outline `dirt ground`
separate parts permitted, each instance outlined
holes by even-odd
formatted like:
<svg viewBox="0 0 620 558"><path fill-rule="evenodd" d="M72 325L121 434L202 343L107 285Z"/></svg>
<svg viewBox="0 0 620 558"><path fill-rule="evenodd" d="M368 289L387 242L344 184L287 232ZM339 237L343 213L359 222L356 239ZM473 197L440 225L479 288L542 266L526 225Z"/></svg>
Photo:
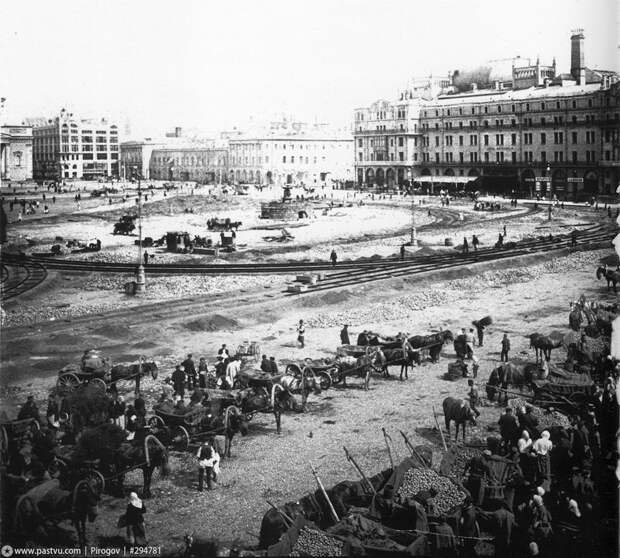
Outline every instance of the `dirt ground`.
<svg viewBox="0 0 620 558"><path fill-rule="evenodd" d="M392 335L401 330L413 334L466 327L475 319L491 314L495 323L487 330L484 346L475 350L481 362L479 384L499 361L500 339L505 331L513 343L511 356L533 357L526 335L533 332L568 331L568 304L580 295L604 301L615 299L593 275L598 260L612 250L582 252L525 266L501 264L491 269L469 268L441 281L396 280L299 299L288 299L276 307L265 305L219 308L197 323L195 316L142 324L138 312L132 324L110 324L98 319L87 325L59 324L58 330L42 327L22 336L20 341L3 339L3 361L23 362L22 355L29 354L29 383L16 376L4 386L1 402L9 410L30 391L41 401L55 380L51 371L75 357L85 346L100 346L118 361L135 359L140 353L160 360L162 373L159 380L145 383L149 396L154 397L162 380L188 351L211 360L221 342L234 347L245 340L259 341L263 352L280 360L333 356L339 341L339 330L344 322L351 324L351 337L366 328ZM346 461L342 448L344 444L368 475L390 465L380 429L385 426L394 441L393 451L398 458L407 455L398 430L406 432L414 444L441 445L431 410L441 411L441 401L448 395L463 397L467 392L466 380L451 382L442 378L454 356L453 347L446 345L439 364L426 363L415 369L404 383L394 377L399 370L393 369L391 379L373 378L367 393L354 378L347 389L333 388L310 400L308 413L284 415L281 435L277 436L272 415L254 417L248 437L235 439L232 459L223 461L221 478L215 491L198 493L195 459L189 454L173 454L171 476L165 479L156 478L146 517L149 542L174 553L183 547L183 534L190 531L228 543L255 544L262 516L268 508L266 500L278 503L296 499L316 487L309 466L314 465L326 487L345 479L356 479L356 472ZM90 539L101 545L120 543L122 534L115 525L125 503L106 495L95 525L89 527ZM472 435L482 437L496 422L501 411L493 406L483 407L481 420ZM300 317L308 322L306 349L299 349L295 340L295 326ZM140 477L132 474L126 478L126 491L140 488ZM563 348L553 352L552 361L563 360Z"/></svg>

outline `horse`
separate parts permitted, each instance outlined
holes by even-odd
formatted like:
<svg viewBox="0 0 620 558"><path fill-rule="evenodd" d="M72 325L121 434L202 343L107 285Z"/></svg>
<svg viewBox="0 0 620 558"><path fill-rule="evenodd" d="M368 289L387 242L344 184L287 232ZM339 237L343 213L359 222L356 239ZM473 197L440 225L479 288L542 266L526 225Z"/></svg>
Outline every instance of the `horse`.
<svg viewBox="0 0 620 558"><path fill-rule="evenodd" d="M335 361L338 367L338 371L339 377L342 381L342 386L346 389L346 377L351 372L357 372L357 376L363 378L363 387L366 392L368 390L371 371L376 368L382 370L385 365L385 356L382 350L377 349L371 352L367 349L366 354L357 358L350 356L337 357Z"/></svg>
<svg viewBox="0 0 620 558"><path fill-rule="evenodd" d="M299 410L295 399L290 391L279 384L272 384L270 394L265 387L257 388L246 388L239 391L236 396L236 404L246 416L248 420L254 413L259 412L273 413L276 421L276 430L277 434L281 434L281 416L283 411L288 410Z"/></svg>
<svg viewBox="0 0 620 558"><path fill-rule="evenodd" d="M413 349L420 349L424 348L429 350L429 355L432 362L437 362L442 348L445 343L449 341L454 341L454 336L450 330L445 330L437 333L423 336L418 335L410 337L408 340Z"/></svg>
<svg viewBox="0 0 620 558"><path fill-rule="evenodd" d="M504 363L492 370L486 385L486 392L489 400L493 401L498 388L505 390L510 386L518 387L520 391L527 386L531 386L537 366L530 363L521 364L509 363ZM503 392L499 391L498 398L498 403L501 402ZM504 391L506 402L508 398L508 394Z"/></svg>
<svg viewBox="0 0 620 558"><path fill-rule="evenodd" d="M530 340L530 348L535 348L536 358L536 363L539 363L539 352L540 354L540 362L542 362L543 355L548 362L551 356L551 350L560 347L562 344L562 339L554 340L547 336L538 333L534 333L527 336Z"/></svg>
<svg viewBox="0 0 620 558"><path fill-rule="evenodd" d="M403 372L406 380L408 377L408 368L420 364L420 355L419 351L408 350L405 356L402 348L394 348L392 349L383 349L383 353L386 361L383 368L384 377L389 377L388 367L394 365L401 365L400 376L400 380L403 381Z"/></svg>
<svg viewBox="0 0 620 558"><path fill-rule="evenodd" d="M617 293L617 285L620 280L620 270L611 270L604 267L598 267L596 271L596 275L598 280L604 278L607 282L607 288L608 292L613 284L614 293Z"/></svg>
<svg viewBox="0 0 620 558"><path fill-rule="evenodd" d="M116 382L120 380L126 380L135 379L135 395L138 396L140 392L140 380L142 376L150 374L153 379L157 379L158 375L158 368L156 362L152 361L147 363L143 356L139 363L130 365L122 364L118 364L112 367L110 371L111 379L111 389L115 391L116 389Z"/></svg>
<svg viewBox="0 0 620 558"><path fill-rule="evenodd" d="M293 393L301 393L302 399L302 407L305 412L306 408L306 405L308 397L311 392L318 396L322 392L321 387L320 380L315 374L313 370L309 367L305 367L302 371L300 376L296 376L291 374L287 374L281 377L280 382L283 388Z"/></svg>
<svg viewBox="0 0 620 558"><path fill-rule="evenodd" d="M18 499L15 509L14 525L15 533L31 534L42 531L46 536L45 524L49 522L56 525L65 519L71 519L77 534L79 547L83 548L86 544L86 525L87 521L92 523L97 518L100 495L88 480L80 480L72 490L61 489L59 479L53 479L34 487Z"/></svg>
<svg viewBox="0 0 620 558"><path fill-rule="evenodd" d="M463 442L465 441L466 429L466 423L468 422L476 426L476 419L474 411L470 407L468 402L451 397L444 398L443 407L446 428L448 435L448 439L450 439L450 423L454 420L456 427L455 443L458 439L459 425L462 429Z"/></svg>

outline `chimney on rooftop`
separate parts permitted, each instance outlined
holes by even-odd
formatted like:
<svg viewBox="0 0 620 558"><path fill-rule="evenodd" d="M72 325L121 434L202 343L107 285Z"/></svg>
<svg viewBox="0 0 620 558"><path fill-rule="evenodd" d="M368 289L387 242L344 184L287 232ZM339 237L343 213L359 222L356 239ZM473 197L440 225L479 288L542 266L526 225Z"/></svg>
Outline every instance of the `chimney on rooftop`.
<svg viewBox="0 0 620 558"><path fill-rule="evenodd" d="M571 68L570 72L573 77L577 81L579 85L585 85L585 73L584 50L584 36L583 29L577 29L572 31L571 40Z"/></svg>

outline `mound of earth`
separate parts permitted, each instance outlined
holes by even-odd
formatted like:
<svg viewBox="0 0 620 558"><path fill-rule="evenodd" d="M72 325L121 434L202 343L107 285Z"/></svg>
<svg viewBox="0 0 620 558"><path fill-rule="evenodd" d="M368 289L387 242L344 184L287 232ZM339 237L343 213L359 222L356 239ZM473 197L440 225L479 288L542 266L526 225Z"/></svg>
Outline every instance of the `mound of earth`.
<svg viewBox="0 0 620 558"><path fill-rule="evenodd" d="M116 326L106 325L96 329L91 333L98 335L110 338L125 338L129 337L131 332L129 328L125 326Z"/></svg>
<svg viewBox="0 0 620 558"><path fill-rule="evenodd" d="M133 345L132 348L139 349L149 349L157 347L157 344L153 342L149 341L143 341Z"/></svg>
<svg viewBox="0 0 620 558"><path fill-rule="evenodd" d="M239 324L237 320L229 318L228 318L218 314L207 317L199 318L183 323L183 327L191 331L208 331L210 332L222 330L238 328Z"/></svg>

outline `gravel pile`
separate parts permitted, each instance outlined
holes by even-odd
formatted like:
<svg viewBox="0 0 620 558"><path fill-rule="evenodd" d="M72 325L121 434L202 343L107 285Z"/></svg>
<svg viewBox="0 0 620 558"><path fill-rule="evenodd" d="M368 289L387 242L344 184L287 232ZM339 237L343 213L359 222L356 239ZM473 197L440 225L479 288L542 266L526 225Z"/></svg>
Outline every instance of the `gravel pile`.
<svg viewBox="0 0 620 558"><path fill-rule="evenodd" d="M497 288L512 284L529 282L549 273L564 273L568 271L594 268L601 256L609 253L608 249L589 252L577 252L566 257L558 258L530 267L518 267L502 270L487 271L473 277L448 281L414 293L396 298L384 303L369 305L362 308L339 312L321 313L307 319L307 327L320 328L338 327L345 323L355 326L365 326L369 324L407 318L414 311L423 310L428 307L450 303L462 297L464 293L473 293L486 291L490 288Z"/></svg>
<svg viewBox="0 0 620 558"><path fill-rule="evenodd" d="M299 535L290 556L318 556L322 557L337 556L342 556L344 544L340 541L320 531L305 527L299 531Z"/></svg>
<svg viewBox="0 0 620 558"><path fill-rule="evenodd" d="M414 496L423 491L428 491L432 488L436 489L438 493L431 501L437 511L438 514L445 514L464 501L466 496L449 478L440 476L434 471L430 469L411 468L405 474L402 484L397 493L403 498Z"/></svg>
<svg viewBox="0 0 620 558"><path fill-rule="evenodd" d="M465 469L470 460L475 457L482 455L482 450L480 449L464 447L458 447L455 452L454 459L447 474L449 477L460 481L463 478Z"/></svg>
<svg viewBox="0 0 620 558"><path fill-rule="evenodd" d="M533 405L529 402L520 398L517 398L509 400L508 405L517 412L520 408L528 406L532 408L532 414L537 418L539 423L538 426L539 430L550 428L556 426L560 426L566 428L570 428L570 421L566 416L559 412L554 410L549 412L539 407Z"/></svg>

